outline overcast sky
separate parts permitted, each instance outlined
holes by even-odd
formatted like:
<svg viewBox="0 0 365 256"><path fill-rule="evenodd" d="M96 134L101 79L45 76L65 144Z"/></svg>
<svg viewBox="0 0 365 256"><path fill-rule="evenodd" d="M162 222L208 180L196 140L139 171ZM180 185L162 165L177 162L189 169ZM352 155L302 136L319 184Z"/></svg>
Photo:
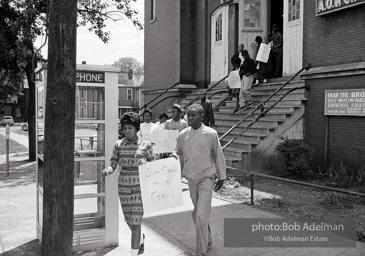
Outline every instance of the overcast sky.
<svg viewBox="0 0 365 256"><path fill-rule="evenodd" d="M86 27L81 27L77 29L77 64L81 64L82 61L86 61L89 64L99 65L112 64L121 57L134 57L143 63L144 59L144 30L138 31L128 19L116 22L111 21L107 22L106 30L110 30L110 41L105 45L94 33L89 31ZM144 0L139 0L133 5L140 11L139 17L143 22L144 14ZM48 53L46 44L41 51L42 55L46 58ZM35 47L39 48L45 38L41 38L36 41Z"/></svg>

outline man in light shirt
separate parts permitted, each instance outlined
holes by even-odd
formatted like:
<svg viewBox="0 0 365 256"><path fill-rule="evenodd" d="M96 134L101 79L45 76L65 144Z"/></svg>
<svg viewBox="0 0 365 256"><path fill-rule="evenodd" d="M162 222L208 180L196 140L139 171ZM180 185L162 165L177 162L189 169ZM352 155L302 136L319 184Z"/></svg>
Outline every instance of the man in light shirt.
<svg viewBox="0 0 365 256"><path fill-rule="evenodd" d="M176 104L174 104L171 108L172 114L172 118L166 121L165 126L165 130L179 130L180 133L183 129L188 127L188 126L187 122L182 119L181 118L181 109L180 105Z"/></svg>
<svg viewBox="0 0 365 256"><path fill-rule="evenodd" d="M194 205L194 209L192 215L196 230L196 246L197 256L207 256L212 246L211 232L209 224L209 217L211 209L212 193L213 187L217 190L221 188L226 177L226 167L223 152L218 137L217 132L213 129L203 124L204 110L200 104L192 104L188 110L188 121L190 126L182 131L179 135L177 140L176 153L179 157L182 171L182 176L187 179L191 198ZM218 176L218 181L214 187L214 181L216 173Z"/></svg>

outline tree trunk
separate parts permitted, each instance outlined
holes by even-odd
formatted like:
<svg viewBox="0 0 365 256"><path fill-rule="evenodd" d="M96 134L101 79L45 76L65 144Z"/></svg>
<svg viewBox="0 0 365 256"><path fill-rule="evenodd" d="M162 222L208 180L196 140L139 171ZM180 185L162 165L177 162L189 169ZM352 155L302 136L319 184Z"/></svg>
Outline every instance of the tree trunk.
<svg viewBox="0 0 365 256"><path fill-rule="evenodd" d="M73 222L74 182L74 145L75 111L76 69L76 41L77 1L71 0L66 0L60 1L54 0L50 0L49 19L48 67L48 73L46 93L44 148L44 189L42 246L41 253L44 256L67 256L72 255Z"/></svg>

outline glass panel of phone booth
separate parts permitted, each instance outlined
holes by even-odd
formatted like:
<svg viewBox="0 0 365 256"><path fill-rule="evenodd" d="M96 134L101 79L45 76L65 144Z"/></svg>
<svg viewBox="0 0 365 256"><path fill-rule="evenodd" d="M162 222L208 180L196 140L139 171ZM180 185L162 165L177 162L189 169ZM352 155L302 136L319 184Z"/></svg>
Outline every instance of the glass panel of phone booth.
<svg viewBox="0 0 365 256"><path fill-rule="evenodd" d="M76 86L76 92L75 111L76 117L74 118L81 120L89 119L94 120L105 120L105 87L81 86Z"/></svg>
<svg viewBox="0 0 365 256"><path fill-rule="evenodd" d="M44 96L45 98L44 86L38 86L37 89L37 119L43 119L44 117L45 101Z"/></svg>
<svg viewBox="0 0 365 256"><path fill-rule="evenodd" d="M99 197L87 198L75 199L74 204L74 231L86 230L91 229L105 228L105 199L104 195Z"/></svg>
<svg viewBox="0 0 365 256"><path fill-rule="evenodd" d="M43 224L43 189L39 188L37 194L38 192L38 224L41 228Z"/></svg>
<svg viewBox="0 0 365 256"><path fill-rule="evenodd" d="M83 230L99 228L105 228L105 181L101 174L105 166L104 161L78 161L76 157L75 162L75 184L74 219L74 230L78 231Z"/></svg>
<svg viewBox="0 0 365 256"><path fill-rule="evenodd" d="M79 123L76 119L75 132L75 147L74 151L75 157L85 158L86 157L101 157L105 156L105 124L101 123L93 124L95 123Z"/></svg>
<svg viewBox="0 0 365 256"><path fill-rule="evenodd" d="M101 229L105 228L105 183L104 178L100 175L105 166L105 124L99 121L105 120L105 88L94 86L76 86L75 116L76 120L75 129L75 147L74 152L75 160L74 173L75 179L74 222L74 230L78 231L94 229Z"/></svg>

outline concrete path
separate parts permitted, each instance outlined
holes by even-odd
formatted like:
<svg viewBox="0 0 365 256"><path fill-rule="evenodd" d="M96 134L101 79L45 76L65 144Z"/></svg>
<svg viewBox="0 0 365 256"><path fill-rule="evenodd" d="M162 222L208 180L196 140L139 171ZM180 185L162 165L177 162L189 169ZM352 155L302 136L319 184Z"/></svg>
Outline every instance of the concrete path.
<svg viewBox="0 0 365 256"><path fill-rule="evenodd" d="M35 163L31 162L12 168L9 177L5 177L4 169L0 169L0 256L11 256L24 255L29 256L40 255L40 247L36 237L36 183ZM344 248L283 248L279 247L233 248L226 248L222 245L224 241L223 224L224 218L278 218L280 217L242 204L236 204L213 197L210 221L213 238L213 247L209 256L252 256L256 255L265 256L305 255L312 256L322 255L327 256L347 255L356 256L365 256L365 243L356 243L356 247ZM184 204L176 208L159 212L145 216L142 231L146 236L144 256L170 256L195 255L195 234L194 227L191 217L193 206L190 199L186 184L183 184L184 192L183 191ZM96 256L106 255L111 256L130 256L130 232L124 221L123 215L119 206L119 246L115 248L110 248L85 252L78 252L73 255ZM24 161L27 157L26 153L11 156L12 161ZM0 166L4 166L5 157L0 155ZM248 234L247 238L242 236L242 239L252 239Z"/></svg>
<svg viewBox="0 0 365 256"><path fill-rule="evenodd" d="M21 129L20 126L14 126L10 127L10 139L28 148L28 137L14 132L12 132L16 129ZM4 126L1 126L0 129L0 134L4 136L6 135L6 130Z"/></svg>

